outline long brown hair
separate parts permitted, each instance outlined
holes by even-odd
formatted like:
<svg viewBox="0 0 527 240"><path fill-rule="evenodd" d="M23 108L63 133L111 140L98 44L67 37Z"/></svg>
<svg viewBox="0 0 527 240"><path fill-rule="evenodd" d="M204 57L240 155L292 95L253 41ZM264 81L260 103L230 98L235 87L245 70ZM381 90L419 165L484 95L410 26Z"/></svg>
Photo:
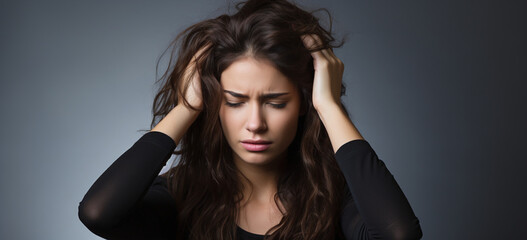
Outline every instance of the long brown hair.
<svg viewBox="0 0 527 240"><path fill-rule="evenodd" d="M178 206L177 239L235 239L239 204L243 197L238 171L233 162L231 149L224 136L219 119L219 111L223 96L220 80L221 73L232 63L242 56L249 54L253 57L268 60L299 88L302 100L303 115L299 119L297 134L288 149L287 170L279 179L275 201L280 201L284 207L282 221L270 230L267 239L332 239L341 236L340 219L345 185L345 181L335 160L333 150L326 131L312 103L312 90L314 73L312 57L301 41L301 36L305 34L317 34L323 42L320 49L340 46L331 35L331 17L329 30L324 29L315 16L284 0L252 0L236 4L237 13L231 15L224 15L197 23L180 33L167 50L171 48L167 71L160 78L161 88L154 98L152 128L178 104L178 91L183 97L190 79L183 79L185 69L196 52L204 46L209 46L197 59L197 71L200 75L203 98L203 109L181 140L175 153L180 158L166 174L168 187ZM186 81L182 88L178 88L180 81ZM189 107L185 99L182 103Z"/></svg>

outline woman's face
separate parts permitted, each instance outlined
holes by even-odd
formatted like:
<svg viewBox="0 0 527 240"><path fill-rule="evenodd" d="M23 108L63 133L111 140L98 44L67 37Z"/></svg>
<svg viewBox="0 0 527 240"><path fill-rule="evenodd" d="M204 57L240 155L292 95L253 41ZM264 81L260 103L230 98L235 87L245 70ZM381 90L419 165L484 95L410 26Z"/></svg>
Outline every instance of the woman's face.
<svg viewBox="0 0 527 240"><path fill-rule="evenodd" d="M233 151L234 159L236 164L266 165L286 157L287 149L296 135L300 106L300 96L296 87L267 60L259 60L249 57L245 57L237 60L221 73L221 84L224 90L224 97L220 109L220 119L224 135ZM254 144L250 141L265 141L261 143Z"/></svg>

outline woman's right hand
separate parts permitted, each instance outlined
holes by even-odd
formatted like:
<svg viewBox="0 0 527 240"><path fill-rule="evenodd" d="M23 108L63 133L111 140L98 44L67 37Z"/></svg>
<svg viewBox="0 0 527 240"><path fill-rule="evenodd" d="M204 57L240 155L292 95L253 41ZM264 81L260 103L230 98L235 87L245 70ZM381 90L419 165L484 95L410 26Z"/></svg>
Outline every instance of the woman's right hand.
<svg viewBox="0 0 527 240"><path fill-rule="evenodd" d="M199 49L192 58L192 59L187 66L183 78L179 82L178 89L180 89L178 95L178 105L183 104L183 100L180 95L183 91L188 81L188 88L185 94L185 98L192 107L201 111L203 106L203 100L201 88L201 83L200 74L195 65L199 65L198 61L205 58L201 57L202 53L209 48L210 44L207 44Z"/></svg>
<svg viewBox="0 0 527 240"><path fill-rule="evenodd" d="M203 105L203 101L201 87L201 81L199 73L196 68L197 62L198 61L205 58L199 56L211 45L209 44L199 49L187 66L183 77L175 84L178 84L178 95L178 104L150 131L155 131L164 133L172 138L177 145L190 126L200 113ZM197 111L192 109L185 105L181 96L182 90L187 83L189 84L188 88L185 94L185 98L191 106L199 110Z"/></svg>

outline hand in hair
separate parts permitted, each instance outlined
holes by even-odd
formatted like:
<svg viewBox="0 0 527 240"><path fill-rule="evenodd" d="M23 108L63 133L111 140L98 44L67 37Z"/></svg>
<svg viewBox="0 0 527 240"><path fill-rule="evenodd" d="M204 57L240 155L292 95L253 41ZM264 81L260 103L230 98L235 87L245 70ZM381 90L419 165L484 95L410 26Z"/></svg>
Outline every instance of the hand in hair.
<svg viewBox="0 0 527 240"><path fill-rule="evenodd" d="M201 80L196 67L200 65L201 60L204 59L204 53L210 45L205 45L197 51L190 61L185 70L184 76L175 83L178 87L178 104L167 113L163 118L151 131L155 131L164 133L172 138L177 145L180 140L199 114L202 108L203 102L201 87ZM184 94L186 102L180 97Z"/></svg>
<svg viewBox="0 0 527 240"><path fill-rule="evenodd" d="M178 81L178 105L184 103L183 98L180 96L184 94L185 99L190 106L201 111L202 110L203 100L201 88L201 83L199 70L195 67L200 65L203 58L205 58L204 53L210 46L210 44L207 44L199 49L193 57L187 66L185 72L184 77ZM184 105L188 107L187 104Z"/></svg>
<svg viewBox="0 0 527 240"><path fill-rule="evenodd" d="M319 37L315 35L303 35L302 39L307 49L309 49L313 58L313 64L315 71L314 77L312 102L314 107L317 111L325 127L331 142L334 152L335 152L344 144L350 141L360 139L364 139L358 130L343 110L340 102L342 78L344 66L341 60L336 57L331 49L320 49L321 41Z"/></svg>
<svg viewBox="0 0 527 240"><path fill-rule="evenodd" d="M322 107L327 106L331 104L340 106L341 87L344 65L342 61L334 55L332 49L319 49L321 45L321 39L316 35L304 35L302 38L303 42L307 49L309 49L314 60L313 64L315 69L312 100L314 108L318 110Z"/></svg>

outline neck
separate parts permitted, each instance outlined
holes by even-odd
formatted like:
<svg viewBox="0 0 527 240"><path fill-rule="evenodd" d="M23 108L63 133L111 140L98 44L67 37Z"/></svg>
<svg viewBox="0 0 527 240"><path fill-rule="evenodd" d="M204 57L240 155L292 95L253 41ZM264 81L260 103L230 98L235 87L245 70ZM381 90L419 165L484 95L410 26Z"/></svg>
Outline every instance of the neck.
<svg viewBox="0 0 527 240"><path fill-rule="evenodd" d="M279 177L284 165L286 156L285 154L268 165L259 165L249 164L241 160L235 160L236 166L240 172L239 178L243 186L243 203L247 203L252 201L256 201L262 203L271 201L274 202L274 196L277 191L277 186Z"/></svg>

